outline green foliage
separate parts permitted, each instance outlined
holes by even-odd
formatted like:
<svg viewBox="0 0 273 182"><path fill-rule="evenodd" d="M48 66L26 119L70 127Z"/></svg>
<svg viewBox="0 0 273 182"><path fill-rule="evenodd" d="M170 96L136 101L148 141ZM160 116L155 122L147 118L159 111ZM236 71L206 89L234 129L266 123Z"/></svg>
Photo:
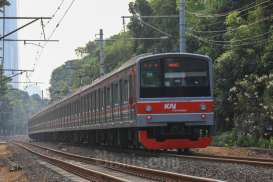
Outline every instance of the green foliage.
<svg viewBox="0 0 273 182"><path fill-rule="evenodd" d="M10 2L6 0L0 0L0 7L7 6L11 5L10 4Z"/></svg>
<svg viewBox="0 0 273 182"><path fill-rule="evenodd" d="M233 130L228 132L224 132L220 134L219 134L213 138L213 145L216 146L223 147L234 146L236 143L237 139L235 133L236 133L235 130Z"/></svg>
<svg viewBox="0 0 273 182"><path fill-rule="evenodd" d="M15 89L9 88L7 94L1 99L0 110L0 135L22 134L26 134L27 130L27 122L31 115L35 113L47 104L47 101L42 101L39 95L36 95L30 96L25 92Z"/></svg>
<svg viewBox="0 0 273 182"><path fill-rule="evenodd" d="M261 138L257 138L250 135L245 136L237 137L235 129L231 130L233 131L224 132L218 135L213 138L213 144L214 146L225 147L237 146L244 147L257 147L264 148L273 149L273 137L269 138L270 139Z"/></svg>
<svg viewBox="0 0 273 182"><path fill-rule="evenodd" d="M68 61L63 65L53 71L50 82L51 86L49 90L50 92L51 100L54 101L58 100L72 93L82 86L89 84L94 80L99 77L99 59L98 61L99 53L99 45L95 42L88 42L85 47L81 47L76 49L76 53L82 56L82 58L75 60ZM133 41L129 39L131 37L126 33L121 33L108 38L113 40L111 41L106 41L105 48L105 69L106 73L110 72L115 68L119 66L130 58L134 54L133 49Z"/></svg>

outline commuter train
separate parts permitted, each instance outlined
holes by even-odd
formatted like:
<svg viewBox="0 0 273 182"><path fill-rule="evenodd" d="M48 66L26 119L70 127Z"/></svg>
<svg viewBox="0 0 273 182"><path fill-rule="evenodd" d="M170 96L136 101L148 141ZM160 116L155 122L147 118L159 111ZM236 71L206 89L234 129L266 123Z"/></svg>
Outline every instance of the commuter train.
<svg viewBox="0 0 273 182"><path fill-rule="evenodd" d="M37 140L47 140L63 142L67 142L84 143L92 145L97 145L136 148L144 148L152 150L165 149L178 149L201 148L208 146L211 142L212 138L212 129L214 125L213 100L212 61L209 57L201 55L184 53L163 53L161 54L147 54L138 56L131 59L117 69L103 76L96 80L91 84L81 88L73 94L56 103L49 106L32 117L28 123L29 134L30 138Z"/></svg>

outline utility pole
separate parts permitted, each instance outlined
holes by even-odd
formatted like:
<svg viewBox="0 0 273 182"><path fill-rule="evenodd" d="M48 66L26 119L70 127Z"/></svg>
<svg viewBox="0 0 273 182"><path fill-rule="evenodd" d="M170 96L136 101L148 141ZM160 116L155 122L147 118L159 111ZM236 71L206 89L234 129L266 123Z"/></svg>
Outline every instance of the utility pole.
<svg viewBox="0 0 273 182"><path fill-rule="evenodd" d="M105 58L104 53L104 40L103 33L103 29L100 29L100 35L99 33L100 37L99 41L100 43L100 75L104 75L105 72L104 67L104 56Z"/></svg>
<svg viewBox="0 0 273 182"><path fill-rule="evenodd" d="M180 53L186 52L185 33L185 7L186 5L185 0L180 0L179 9L179 31L180 37L179 41L180 49L179 47Z"/></svg>

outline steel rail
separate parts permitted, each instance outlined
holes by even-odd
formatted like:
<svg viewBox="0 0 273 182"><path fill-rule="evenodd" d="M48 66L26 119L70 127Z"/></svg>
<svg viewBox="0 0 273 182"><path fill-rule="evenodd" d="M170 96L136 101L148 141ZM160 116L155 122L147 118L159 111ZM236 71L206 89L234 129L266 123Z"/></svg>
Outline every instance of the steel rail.
<svg viewBox="0 0 273 182"><path fill-rule="evenodd" d="M204 160L217 162L221 162L234 163L251 165L260 166L273 167L273 159L258 158L242 157L221 156L207 155L202 154L192 155L183 155L167 153L163 153L161 154L166 156L173 157L188 159L199 160Z"/></svg>
<svg viewBox="0 0 273 182"><path fill-rule="evenodd" d="M58 159L41 154L34 151L22 144L17 143L13 143L16 145L26 150L31 153L40 157L46 161L67 171L74 174L79 176L85 179L93 181L98 181L117 182L129 182L129 181L109 175L93 170L85 168L84 167L69 163Z"/></svg>
<svg viewBox="0 0 273 182"><path fill-rule="evenodd" d="M145 178L164 182L166 181L170 181L177 182L175 181L196 182L220 182L221 180L199 177L181 174L170 172L153 169L140 167L121 163L117 162L110 161L78 155L61 151L35 144L27 143L29 145L58 154L65 156L68 158L87 163L92 164L100 165L106 168L110 169L124 173L129 174L136 176Z"/></svg>
<svg viewBox="0 0 273 182"><path fill-rule="evenodd" d="M273 159L262 158L258 158L244 157L228 156L213 155L205 154L200 154L198 153L196 154L202 157L209 157L218 158L229 159L244 160L252 161L263 162L272 162L273 164Z"/></svg>

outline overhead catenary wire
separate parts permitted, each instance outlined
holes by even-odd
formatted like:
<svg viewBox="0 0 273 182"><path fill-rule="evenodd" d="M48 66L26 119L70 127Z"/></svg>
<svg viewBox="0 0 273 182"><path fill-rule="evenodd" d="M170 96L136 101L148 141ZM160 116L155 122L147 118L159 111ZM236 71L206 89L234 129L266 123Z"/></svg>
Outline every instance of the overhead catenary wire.
<svg viewBox="0 0 273 182"><path fill-rule="evenodd" d="M247 27L255 25L261 23L265 21L270 20L273 18L273 16L268 16L270 17L265 17L257 21L247 24L242 26L242 25L236 28L232 28L223 30L209 31L206 32L209 33L215 33L212 35L208 37L210 38L216 37L222 35L224 34L222 33L231 33L244 28L247 26ZM191 29L190 31L192 32L199 33L200 33L200 31L196 31ZM204 32L205 31L201 32L204 33Z"/></svg>
<svg viewBox="0 0 273 182"><path fill-rule="evenodd" d="M52 38L56 31L59 27L62 22L69 11L72 7L76 0L72 0L67 8L64 13L59 20L50 34L47 38L47 40L50 40ZM43 54L44 51L48 43L49 42L45 42L40 49L41 50L37 50L34 63L33 64L33 70L36 71L37 64L39 60ZM56 10L55 11L52 16L54 18L56 18L57 13L60 11L64 4L65 0L61 0L60 4L58 5ZM31 75L30 75L27 77L28 81L31 81ZM44 25L47 26L53 21L49 21ZM43 36L43 34L40 35Z"/></svg>
<svg viewBox="0 0 273 182"><path fill-rule="evenodd" d="M256 5L248 7L241 9L243 8L236 9L226 13L220 14L202 14L189 11L186 11L186 13L193 15L200 18L214 18L225 17L229 15L230 13L235 12L235 11L240 13L243 12L247 11L251 9L255 8L264 4L271 1L272 3L272 0L267 0L265 1L264 1L260 3L256 4L256 2L251 3L248 5L247 6L255 4Z"/></svg>
<svg viewBox="0 0 273 182"><path fill-rule="evenodd" d="M68 13L72 7L76 0L72 0L62 16L61 17L60 19L55 26L55 27L47 38L49 40L51 39L56 32L60 25L63 21L65 17ZM35 59L35 64L34 62L33 68L35 71L35 68L39 59L40 59L48 43L46 42L45 42L42 49L39 52L39 53ZM62 2L63 4L63 1Z"/></svg>
<svg viewBox="0 0 273 182"><path fill-rule="evenodd" d="M172 35L162 30L157 27L146 22L142 20L142 18L140 16L136 16L139 21L143 24L147 26L160 33L166 36L171 37L172 37Z"/></svg>
<svg viewBox="0 0 273 182"><path fill-rule="evenodd" d="M268 40L268 38L258 39L246 42L245 42L234 44L231 42L230 43L224 42L222 43L218 42L214 42L198 36L188 32L187 34L200 41L201 42L206 43L210 45L218 46L223 47L237 47L249 45L254 45L252 46L259 45L265 43L267 43L272 40Z"/></svg>
<svg viewBox="0 0 273 182"><path fill-rule="evenodd" d="M197 27L195 25L192 29L191 27L191 31L194 31L200 33L216 33L218 32L214 32L219 30L198 30L194 29ZM219 19L221 20L217 20L216 22L206 24L206 27L212 26L216 25L223 24L225 20L224 19L220 19L221 18L226 18L224 17L219 17ZM249 10L248 12L242 13L241 12L240 17L242 17L251 13ZM270 4L266 6L261 7L261 9L263 9L271 7L273 4L272 2L271 4ZM232 13L231 11L230 13ZM217 34L216 36L218 36Z"/></svg>

